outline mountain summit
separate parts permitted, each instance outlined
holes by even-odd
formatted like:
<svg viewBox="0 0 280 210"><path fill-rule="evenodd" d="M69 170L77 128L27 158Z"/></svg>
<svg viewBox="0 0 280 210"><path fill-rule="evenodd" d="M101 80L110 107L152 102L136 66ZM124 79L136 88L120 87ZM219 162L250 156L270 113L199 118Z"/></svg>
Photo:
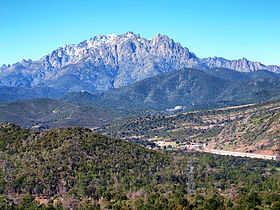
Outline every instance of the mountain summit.
<svg viewBox="0 0 280 210"><path fill-rule="evenodd" d="M158 34L153 38L149 40L131 32L120 35L113 34L96 36L90 39L77 44L66 45L55 50L49 54L36 61L26 60L8 66L4 65L0 68L0 86L27 87L51 87L59 89L65 92L74 92L84 90L92 92L97 92L109 90L130 84L148 77L167 72L180 69L184 67L194 67L198 69L209 69L217 67L221 67L243 72L253 71L262 69L280 73L280 66L265 66L258 62L247 61L245 58L232 61L217 57L200 59L186 47L183 47L165 35Z"/></svg>

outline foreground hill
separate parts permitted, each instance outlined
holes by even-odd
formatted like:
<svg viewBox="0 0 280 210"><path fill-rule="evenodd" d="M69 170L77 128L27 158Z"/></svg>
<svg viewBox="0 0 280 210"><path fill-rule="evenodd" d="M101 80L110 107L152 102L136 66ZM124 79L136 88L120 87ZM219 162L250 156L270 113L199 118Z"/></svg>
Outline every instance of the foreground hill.
<svg viewBox="0 0 280 210"><path fill-rule="evenodd" d="M135 109L154 109L160 111L172 110L176 107L180 107L188 110L209 109L257 102L280 98L280 79L278 74L266 71L261 71L246 73L233 71L226 69L213 69L205 71L201 71L196 69L182 69L178 71L174 71L152 77L121 88L116 89L102 93L92 94L86 92L74 93L70 93L61 99L69 102L95 104L96 105L114 109L120 108L128 110Z"/></svg>
<svg viewBox="0 0 280 210"><path fill-rule="evenodd" d="M63 127L68 126L75 126L94 127L106 124L129 117L135 116L133 113L102 108L96 106L84 105L79 105L61 101L53 99L39 98L40 99L33 99L20 101L16 101L0 103L0 122L8 122L15 123L21 126L28 128L42 129Z"/></svg>
<svg viewBox="0 0 280 210"><path fill-rule="evenodd" d="M162 145L162 141L167 146L171 146L180 147L189 144L206 143L208 148L211 148L265 154L278 154L279 150L279 125L280 102L277 100L263 103L259 103L211 110L199 111L163 116L162 115L141 117L127 120L122 122L115 123L96 129L96 131L115 137L121 138L132 141L142 143L146 145Z"/></svg>
<svg viewBox="0 0 280 210"><path fill-rule="evenodd" d="M50 208L54 206L58 209L84 209L88 208L105 209L176 209L191 208L200 209L237 208L241 209L261 207L278 209L280 202L279 173L278 169L280 165L275 161L254 160L243 158L226 157L201 153L159 152L147 149L139 145L107 137L79 127L71 128L54 129L40 132L21 128L12 124L0 124L0 131L0 208L39 209L48 208L38 204L45 204Z"/></svg>

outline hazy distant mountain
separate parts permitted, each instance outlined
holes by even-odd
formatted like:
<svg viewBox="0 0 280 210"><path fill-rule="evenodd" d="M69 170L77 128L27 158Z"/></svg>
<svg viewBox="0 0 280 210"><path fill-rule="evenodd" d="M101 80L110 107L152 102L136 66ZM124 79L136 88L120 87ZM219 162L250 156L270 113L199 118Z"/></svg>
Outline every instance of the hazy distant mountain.
<svg viewBox="0 0 280 210"><path fill-rule="evenodd" d="M34 98L59 98L63 96L64 94L64 92L62 92L53 88L45 87L36 87L32 88L24 87L7 87L5 86L1 87L0 85L0 102L11 101L22 100Z"/></svg>
<svg viewBox="0 0 280 210"><path fill-rule="evenodd" d="M245 58L240 59L236 60L228 60L224 58L220 57L216 57L210 58L211 57L207 58L200 59L200 63L202 66L204 65L211 69L212 68L218 68L216 67L222 68L226 68L237 71L243 72L247 72L259 70L266 70L278 73L280 73L280 67L275 65L268 65L266 66L262 64L259 62L255 62L249 61Z"/></svg>
<svg viewBox="0 0 280 210"><path fill-rule="evenodd" d="M181 70L169 72L142 80L130 85L112 90L102 93L91 94L87 92L71 93L63 97L62 99L69 102L93 104L115 109L155 109L160 111L164 111L168 109L173 109L180 106L185 108L186 110L205 109L249 103L263 101L278 98L280 98L280 82L278 74L266 71L259 71L246 73L223 69L213 69L208 71L204 71L193 69L183 69Z"/></svg>
<svg viewBox="0 0 280 210"><path fill-rule="evenodd" d="M120 35L106 35L96 36L90 39L77 44L66 45L55 50L49 54L36 61L26 60L8 66L4 65L0 68L0 86L27 87L53 87L65 92L75 92L83 90L94 92L104 91L123 86L159 74L180 69L184 67L194 67L198 69L209 69L219 67L245 72L259 70L263 69L279 73L280 66L266 66L258 62L247 61L245 58L232 61L217 57L200 59L187 48L182 46L166 36L158 34L150 40L143 38L131 32Z"/></svg>

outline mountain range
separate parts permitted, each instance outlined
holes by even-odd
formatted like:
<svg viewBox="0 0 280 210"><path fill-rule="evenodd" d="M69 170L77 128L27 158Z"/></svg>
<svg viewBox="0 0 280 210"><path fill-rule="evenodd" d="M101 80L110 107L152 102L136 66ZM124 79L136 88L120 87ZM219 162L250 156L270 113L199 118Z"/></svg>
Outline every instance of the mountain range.
<svg viewBox="0 0 280 210"><path fill-rule="evenodd" d="M263 101L280 98L280 85L279 74L261 70L247 73L218 68L204 71L189 68L185 68L180 70L165 73L148 78L123 87L111 90L105 92L92 94L88 92L70 93L60 99L73 103L81 103L92 104L112 109L133 110L147 110L151 109L159 111L177 110L179 111L206 109L230 106Z"/></svg>
<svg viewBox="0 0 280 210"><path fill-rule="evenodd" d="M0 86L21 87L50 87L65 92L78 92L82 90L88 91L92 93L97 92L101 92L127 85L146 78L186 67L199 69L226 68L237 71L246 72L261 70L266 70L278 73L280 72L280 67L273 65L266 66L258 62L251 62L244 58L236 60L229 60L217 57L200 59L187 48L182 46L165 35L158 34L153 38L149 40L131 32L120 35L100 35L84 41L78 44L74 44L66 45L55 50L49 54L36 61L28 60L23 60L12 65L3 65L0 69Z"/></svg>
<svg viewBox="0 0 280 210"><path fill-rule="evenodd" d="M168 72L148 78L142 80L126 86L98 93L90 93L85 91L74 93L69 93L61 97L64 94L56 95L54 88L0 87L0 122L6 122L15 123L25 128L44 129L71 126L95 127L137 116L144 116L157 114L170 114L195 110L204 110L266 101L274 99L280 99L280 85L279 74L262 70L251 72L239 72L231 70L218 68L204 71L188 68L184 69ZM57 96L57 99L43 98L42 97L45 93L50 97ZM41 97L41 98L29 99L33 97ZM17 101L7 101L13 99Z"/></svg>

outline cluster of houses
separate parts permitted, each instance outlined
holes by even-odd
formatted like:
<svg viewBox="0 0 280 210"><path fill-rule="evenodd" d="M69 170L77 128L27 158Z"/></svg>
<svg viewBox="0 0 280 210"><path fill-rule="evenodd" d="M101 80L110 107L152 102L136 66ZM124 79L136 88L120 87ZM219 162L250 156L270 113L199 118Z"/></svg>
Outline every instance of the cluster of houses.
<svg viewBox="0 0 280 210"><path fill-rule="evenodd" d="M157 149L177 149L190 151L199 150L204 150L206 146L206 144L205 143L201 144L197 143L180 145L176 144L173 143L175 142L159 141L155 141L155 143L156 147L152 147L149 145L148 144L147 148L156 150Z"/></svg>
<svg viewBox="0 0 280 210"><path fill-rule="evenodd" d="M180 145L180 149L191 151L198 150L204 150L206 146L206 144L204 143L202 144L188 144L181 146Z"/></svg>

